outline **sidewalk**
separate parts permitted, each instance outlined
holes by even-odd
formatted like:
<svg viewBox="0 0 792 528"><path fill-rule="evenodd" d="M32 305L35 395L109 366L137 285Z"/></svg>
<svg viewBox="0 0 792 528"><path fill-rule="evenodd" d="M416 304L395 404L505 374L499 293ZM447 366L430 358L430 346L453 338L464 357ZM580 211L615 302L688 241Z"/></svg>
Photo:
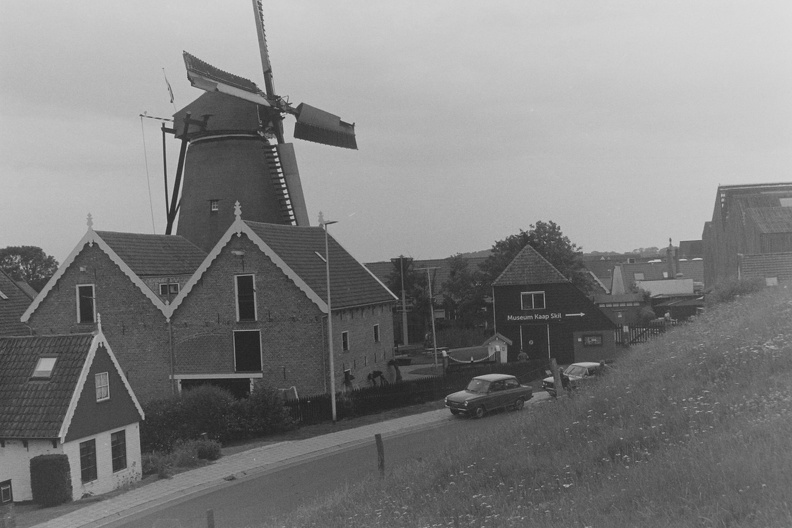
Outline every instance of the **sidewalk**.
<svg viewBox="0 0 792 528"><path fill-rule="evenodd" d="M224 457L210 465L174 475L171 479L163 479L75 511L38 525L33 528L58 528L101 527L120 521L129 516L224 485L238 478L263 473L354 446L374 441L374 436L379 433L385 437L425 428L430 428L453 418L445 408L433 411L407 416L302 440L278 443L248 450Z"/></svg>

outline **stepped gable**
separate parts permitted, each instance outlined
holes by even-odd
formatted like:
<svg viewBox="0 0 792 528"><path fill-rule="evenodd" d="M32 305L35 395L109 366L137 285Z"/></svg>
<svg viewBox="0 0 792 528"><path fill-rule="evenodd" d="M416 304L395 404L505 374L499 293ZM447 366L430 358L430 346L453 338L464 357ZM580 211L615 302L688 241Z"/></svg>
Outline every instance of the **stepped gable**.
<svg viewBox="0 0 792 528"><path fill-rule="evenodd" d="M501 286L535 284L567 283L571 282L565 277L530 245L526 245L518 254L493 283L493 286Z"/></svg>
<svg viewBox="0 0 792 528"><path fill-rule="evenodd" d="M0 438L58 438L60 431L92 345L94 334L73 334L71 335L0 338ZM30 380L41 356L58 357L51 378L43 381Z"/></svg>
<svg viewBox="0 0 792 528"><path fill-rule="evenodd" d="M327 300L326 277L326 264L318 255L325 255L325 233L322 227L303 227L243 221L261 241L272 249L295 274L321 299ZM328 236L332 305L334 309L347 308L391 302L397 299L385 285L341 246L332 236Z"/></svg>
<svg viewBox="0 0 792 528"><path fill-rule="evenodd" d="M206 253L184 237L176 235L159 235L99 231L95 232L129 267L138 276L190 275L196 271L206 257Z"/></svg>

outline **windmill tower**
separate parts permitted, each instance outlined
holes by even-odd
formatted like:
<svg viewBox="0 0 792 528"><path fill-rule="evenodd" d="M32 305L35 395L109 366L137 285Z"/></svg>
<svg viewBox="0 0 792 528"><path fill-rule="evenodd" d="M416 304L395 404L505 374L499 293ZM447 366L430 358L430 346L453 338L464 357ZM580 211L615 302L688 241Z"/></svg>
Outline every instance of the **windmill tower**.
<svg viewBox="0 0 792 528"><path fill-rule="evenodd" d="M264 77L264 91L251 81L219 69L186 52L183 55L189 79L192 85L207 92L174 115L174 128L169 131L182 141L176 178L167 203L167 234L171 233L178 215L177 234L183 236L208 252L234 220L233 204L238 200L244 207L246 220L291 225L310 225L295 157L293 145L283 140L283 120L288 114L297 118L293 137L328 145L356 149L354 125L341 121L339 117L303 103L295 107L275 93L264 28L261 0L252 0Z"/></svg>

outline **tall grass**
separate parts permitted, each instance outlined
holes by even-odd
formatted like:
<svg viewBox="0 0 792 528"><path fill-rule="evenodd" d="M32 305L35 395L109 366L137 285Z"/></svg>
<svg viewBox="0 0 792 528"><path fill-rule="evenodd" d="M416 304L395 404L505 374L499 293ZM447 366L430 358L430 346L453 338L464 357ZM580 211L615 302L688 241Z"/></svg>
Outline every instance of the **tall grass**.
<svg viewBox="0 0 792 528"><path fill-rule="evenodd" d="M266 526L368 527L375 526L434 527L444 526L641 527L792 527L792 291L775 288L720 306L653 342L633 349L600 381L569 398L561 398L514 415L496 431L465 438L438 453L434 459L392 470L382 481L373 478L336 492L331 498L305 508Z"/></svg>

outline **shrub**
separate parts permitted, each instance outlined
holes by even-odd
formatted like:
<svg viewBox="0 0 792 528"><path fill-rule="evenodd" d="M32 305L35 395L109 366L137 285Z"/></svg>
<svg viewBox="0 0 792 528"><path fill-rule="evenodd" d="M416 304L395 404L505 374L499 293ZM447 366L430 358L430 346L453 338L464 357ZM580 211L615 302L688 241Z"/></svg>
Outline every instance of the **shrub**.
<svg viewBox="0 0 792 528"><path fill-rule="evenodd" d="M257 383L248 398L234 402L233 407L233 423L231 427L230 436L235 439L254 438L289 429L293 424L290 414L278 392Z"/></svg>
<svg viewBox="0 0 792 528"><path fill-rule="evenodd" d="M735 280L719 284L706 296L706 301L709 306L721 303L731 302L740 297L746 295L760 291L765 287L765 280L761 278L751 278L749 279Z"/></svg>
<svg viewBox="0 0 792 528"><path fill-rule="evenodd" d="M159 451L167 452L171 451L175 443L185 435L185 422L181 406L181 400L177 397L153 400L144 405L145 419L140 428L141 442L142 451L148 453Z"/></svg>
<svg viewBox="0 0 792 528"><path fill-rule="evenodd" d="M72 501L72 488L70 466L67 455L63 454L38 455L30 460L31 488L33 501L44 506L54 506Z"/></svg>
<svg viewBox="0 0 792 528"><path fill-rule="evenodd" d="M227 440L232 410L235 400L229 391L210 385L203 385L184 392L182 396L181 410L184 429L181 439L197 439L204 433L212 440Z"/></svg>

